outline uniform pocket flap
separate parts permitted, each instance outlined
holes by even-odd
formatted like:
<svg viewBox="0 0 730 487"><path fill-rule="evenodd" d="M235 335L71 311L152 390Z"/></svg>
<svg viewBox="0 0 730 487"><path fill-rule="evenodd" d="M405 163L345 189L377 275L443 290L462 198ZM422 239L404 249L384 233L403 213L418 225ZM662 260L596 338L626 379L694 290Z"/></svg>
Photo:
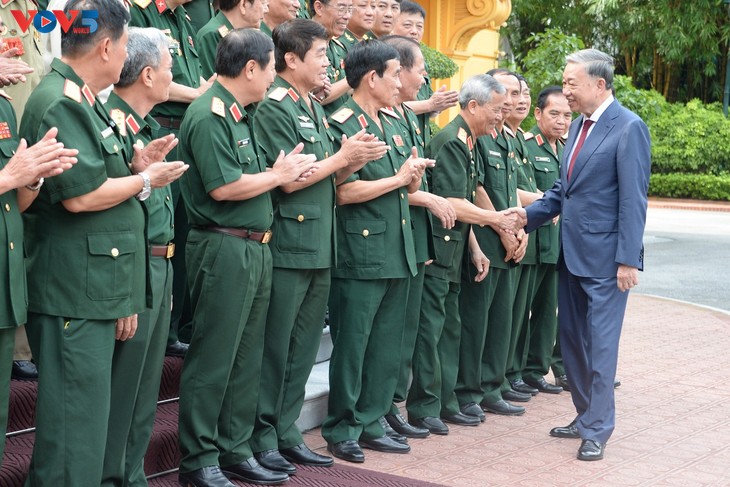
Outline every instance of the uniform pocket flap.
<svg viewBox="0 0 730 487"><path fill-rule="evenodd" d="M300 221L300 222L311 219L319 219L321 216L321 207L317 204L279 204L279 212L282 218L293 219Z"/></svg>
<svg viewBox="0 0 730 487"><path fill-rule="evenodd" d="M90 255L105 255L114 258L122 255L135 253L137 245L137 236L132 232L116 232L112 233L106 233L88 234L87 237Z"/></svg>
<svg viewBox="0 0 730 487"><path fill-rule="evenodd" d="M365 237L370 235L381 234L386 231L386 222L382 220L370 220L356 219L354 220L347 220L345 223L345 231L349 234L360 234Z"/></svg>
<svg viewBox="0 0 730 487"><path fill-rule="evenodd" d="M18 141L11 139L0 143L0 153L7 159L11 158L15 154L15 150L18 145Z"/></svg>
<svg viewBox="0 0 730 487"><path fill-rule="evenodd" d="M433 232L434 238L446 241L446 242L453 241L462 241L462 234L457 231L445 229L441 227L434 225Z"/></svg>

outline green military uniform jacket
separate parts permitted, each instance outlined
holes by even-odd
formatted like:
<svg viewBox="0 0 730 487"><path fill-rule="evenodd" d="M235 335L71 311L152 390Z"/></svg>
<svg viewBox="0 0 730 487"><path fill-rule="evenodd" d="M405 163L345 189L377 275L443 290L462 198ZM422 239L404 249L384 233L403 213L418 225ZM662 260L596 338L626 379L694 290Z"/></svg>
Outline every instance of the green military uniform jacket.
<svg viewBox="0 0 730 487"><path fill-rule="evenodd" d="M273 234L270 244L274 267L297 269L324 269L334 266L334 218L335 196L334 176L330 176L308 187L288 194L276 188L272 193L274 212ZM266 98L258 104L255 128L259 144L265 152L267 164L272 167L282 149L288 153L300 142L304 144L303 153L316 155L318 161L330 157L333 153L332 137L328 132L329 125L322 107L311 96L312 111L308 108L302 94L298 93L286 80L277 76Z"/></svg>
<svg viewBox="0 0 730 487"><path fill-rule="evenodd" d="M431 191L435 194L445 198L463 198L472 203L475 202L478 173L479 154L476 150L474 139L468 126L461 116L461 114L444 127L432 140L426 150L426 156L436 160L436 166L427 170ZM435 257L433 263L426 267L426 274L456 283L461 281L461 267L468 240L471 225L457 220L453 229L445 229L436 219L433 223Z"/></svg>
<svg viewBox="0 0 730 487"><path fill-rule="evenodd" d="M402 187L363 203L343 205L337 208L337 266L333 272L333 277L355 279L403 278L416 275L416 260L412 227L406 187ZM378 117L384 131L350 98L341 109L328 118L336 147L344 134L351 136L364 129L390 144L400 134L395 117L380 111ZM363 168L350 176L346 182L361 180L371 181L394 176L408 156L411 149L393 144L391 149L380 159L368 162Z"/></svg>
<svg viewBox="0 0 730 487"><path fill-rule="evenodd" d="M327 74L332 85L346 78L345 66L344 62L349 49L337 38L334 37L329 40L327 48L327 57L331 64L327 69ZM350 94L345 94L336 100L324 106L326 114L332 114L350 98Z"/></svg>
<svg viewBox="0 0 730 487"><path fill-rule="evenodd" d="M146 266L147 262L145 212L142 204L134 197L106 210L76 213L67 212L61 201L89 193L99 188L109 178L130 176L117 128L106 110L72 68L58 59L53 59L51 73L46 76L29 100L20 133L31 144L36 143L52 127L59 127L57 139L67 147L79 150L78 161L72 169L47 180L34 203L25 213L28 280L29 310L46 315L87 319L107 320L130 316L145 310L147 282Z"/></svg>
<svg viewBox="0 0 730 487"><path fill-rule="evenodd" d="M106 107L118 128L124 147L125 159L131 161L134 155L133 145L137 145L142 148L154 139L154 134L159 127L157 123L149 114L142 119L130 106L113 91L109 96ZM174 210L170 185L160 188L153 189L149 198L144 201L148 216L147 227L147 234L150 245L166 245L174 238Z"/></svg>
<svg viewBox="0 0 730 487"><path fill-rule="evenodd" d="M26 33L21 30L12 13L13 10L18 10L28 18L28 10L35 10L39 8L30 0L2 0L0 4L0 18L4 26L0 30L0 35L8 48L15 47L21 48L20 59L28 64L35 71L25 75L26 81L4 87L5 92L10 96L18 119L22 119L26 102L33 90L37 87L45 72L42 43L40 34L31 21Z"/></svg>
<svg viewBox="0 0 730 487"><path fill-rule="evenodd" d="M564 140L558 139L556 143L557 153L554 152L547 139L536 125L531 131L524 134L525 143L528 153L528 159L533 171L537 188L544 192L552 188L555 182L560 176L560 163L563 153ZM560 224L554 225L551 220L537 229L538 245L538 257L539 263L556 264L558 259L559 251L559 240Z"/></svg>
<svg viewBox="0 0 730 487"><path fill-rule="evenodd" d="M373 39L374 37L373 33L368 33L364 34L362 39L358 40L356 36L348 29L347 29L343 35L338 38L338 39L345 47L348 52L354 46L358 44L362 41Z"/></svg>
<svg viewBox="0 0 730 487"><path fill-rule="evenodd" d="M534 193L538 191L535 181L534 172L532 166L529 162L529 157L528 150L525 143L524 131L518 127L517 133L512 132L510 128L505 125L505 132L507 136L511 137L515 150L517 170L517 188L525 191ZM519 262L523 264L537 264L537 247L538 235L533 235L528 238L528 244L524 258Z"/></svg>
<svg viewBox="0 0 730 487"><path fill-rule="evenodd" d="M500 133L495 130L491 133L477 138L477 149L480 153L480 161L479 182L485 189L496 211L500 211L517 205L517 164L514 146L511 140L505 136L504 132ZM504 262L506 252L497 233L490 227L475 227L475 233L481 249L491 261L490 267L506 269L515 265L514 261Z"/></svg>
<svg viewBox="0 0 730 487"><path fill-rule="evenodd" d="M27 297L26 278L23 249L23 224L17 201L17 193L14 189L0 195L0 204L2 217L0 227L0 244L3 249L0 253L0 329L13 328L26 322ZM17 123L14 110L4 93L0 91L0 169L4 168L7 163L13 155L18 145Z"/></svg>
<svg viewBox="0 0 730 487"><path fill-rule="evenodd" d="M422 263L432 259L434 255L432 237L432 226L430 213L425 207L417 206L410 206L411 219L413 227L417 263ZM392 109L388 109L395 117L402 132L402 144L410 151L411 147L416 147L420 157L424 157L425 147L417 117L407 105L403 105L403 114L396 112ZM429 192L426 175L424 174L419 190ZM397 146L400 140L386 141Z"/></svg>
<svg viewBox="0 0 730 487"><path fill-rule="evenodd" d="M201 68L197 49L195 43L195 33L185 9L180 5L173 11L164 4L164 0L158 0L154 3L150 0L135 0L130 7L131 18L130 25L141 27L153 27L161 30L170 39L170 50L173 60L173 81L179 84L194 88L200 87ZM189 105L185 103L168 101L155 106L151 112L152 117L160 117L180 119Z"/></svg>
<svg viewBox="0 0 730 487"><path fill-rule="evenodd" d="M265 34L269 37L272 37L272 34L273 30L262 20L260 24L260 31Z"/></svg>
<svg viewBox="0 0 730 487"><path fill-rule="evenodd" d="M190 0L185 6L186 11L190 18L190 21L194 32L198 32L206 24L212 19L215 13L212 4L211 0Z"/></svg>
<svg viewBox="0 0 730 487"><path fill-rule="evenodd" d="M256 231L264 231L270 228L273 218L273 209L269 191L243 201L216 201L209 194L212 190L240 179L243 174L256 174L266 171L265 159L258 148L253 129L253 106L241 107L232 95L216 80L208 91L191 104L183 120L180 133L181 158L191 166L181 178L182 192L190 226L216 226L240 228Z"/></svg>
<svg viewBox="0 0 730 487"><path fill-rule="evenodd" d="M417 116L423 138L426 145L430 144L431 134L430 117L431 113L422 113ZM425 101L430 99L434 92L431 84L431 80L428 74L428 66L426 63L426 73L424 76L425 82L420 89L417 95L417 101Z"/></svg>
<svg viewBox="0 0 730 487"><path fill-rule="evenodd" d="M307 5L308 0L302 0L300 3L301 5L297 13L297 18L307 19L311 18Z"/></svg>
<svg viewBox="0 0 730 487"><path fill-rule="evenodd" d="M198 31L197 38L197 44L200 63L203 77L207 79L211 77L215 72L215 60L217 47L221 39L227 35L234 28L222 11L219 11L209 22Z"/></svg>

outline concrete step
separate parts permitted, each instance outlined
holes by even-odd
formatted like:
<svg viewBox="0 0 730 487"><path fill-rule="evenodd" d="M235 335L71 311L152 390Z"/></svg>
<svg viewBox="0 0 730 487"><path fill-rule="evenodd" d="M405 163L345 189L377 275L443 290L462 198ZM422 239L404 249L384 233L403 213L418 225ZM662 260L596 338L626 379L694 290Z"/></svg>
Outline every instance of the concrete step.
<svg viewBox="0 0 730 487"><path fill-rule="evenodd" d="M323 332L316 360L317 364L328 361L331 355L333 347L329 326L324 326Z"/></svg>
<svg viewBox="0 0 730 487"><path fill-rule="evenodd" d="M329 361L316 364L311 373L306 386L305 399L301 412L296 424L302 432L319 427L324 420L327 414L327 405L329 390Z"/></svg>

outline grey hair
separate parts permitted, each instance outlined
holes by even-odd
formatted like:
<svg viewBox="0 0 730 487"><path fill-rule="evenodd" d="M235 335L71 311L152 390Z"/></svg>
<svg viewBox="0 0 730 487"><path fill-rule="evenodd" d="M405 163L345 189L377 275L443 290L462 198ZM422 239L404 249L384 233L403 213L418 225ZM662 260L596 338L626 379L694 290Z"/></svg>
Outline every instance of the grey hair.
<svg viewBox="0 0 730 487"><path fill-rule="evenodd" d="M490 101L493 93L502 94L506 94L506 88L490 75L486 74L480 74L471 77L465 81L461 88L459 96L459 106L463 109L467 106L470 100L475 100L480 106Z"/></svg>
<svg viewBox="0 0 730 487"><path fill-rule="evenodd" d="M584 49L568 55L566 59L567 63L575 63L583 65L587 74L593 78L601 78L605 80L607 90L613 89L614 62L613 58L607 54L597 49Z"/></svg>
<svg viewBox="0 0 730 487"><path fill-rule="evenodd" d="M120 75L120 79L115 86L122 88L132 85L138 78L144 68L149 66L155 69L159 68L161 61L163 51L169 49L169 40L160 30L153 28L148 28L130 27L128 33L127 54L127 58Z"/></svg>

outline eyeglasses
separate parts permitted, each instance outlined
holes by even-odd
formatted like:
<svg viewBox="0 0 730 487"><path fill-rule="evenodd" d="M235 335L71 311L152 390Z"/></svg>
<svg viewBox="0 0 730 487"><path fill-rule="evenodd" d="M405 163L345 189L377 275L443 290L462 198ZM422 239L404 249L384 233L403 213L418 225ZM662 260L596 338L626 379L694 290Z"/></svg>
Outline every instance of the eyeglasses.
<svg viewBox="0 0 730 487"><path fill-rule="evenodd" d="M348 6L342 5L337 5L327 4L324 6L334 8L337 12L340 17L344 16L348 14L352 14L354 10L354 8L352 5Z"/></svg>

